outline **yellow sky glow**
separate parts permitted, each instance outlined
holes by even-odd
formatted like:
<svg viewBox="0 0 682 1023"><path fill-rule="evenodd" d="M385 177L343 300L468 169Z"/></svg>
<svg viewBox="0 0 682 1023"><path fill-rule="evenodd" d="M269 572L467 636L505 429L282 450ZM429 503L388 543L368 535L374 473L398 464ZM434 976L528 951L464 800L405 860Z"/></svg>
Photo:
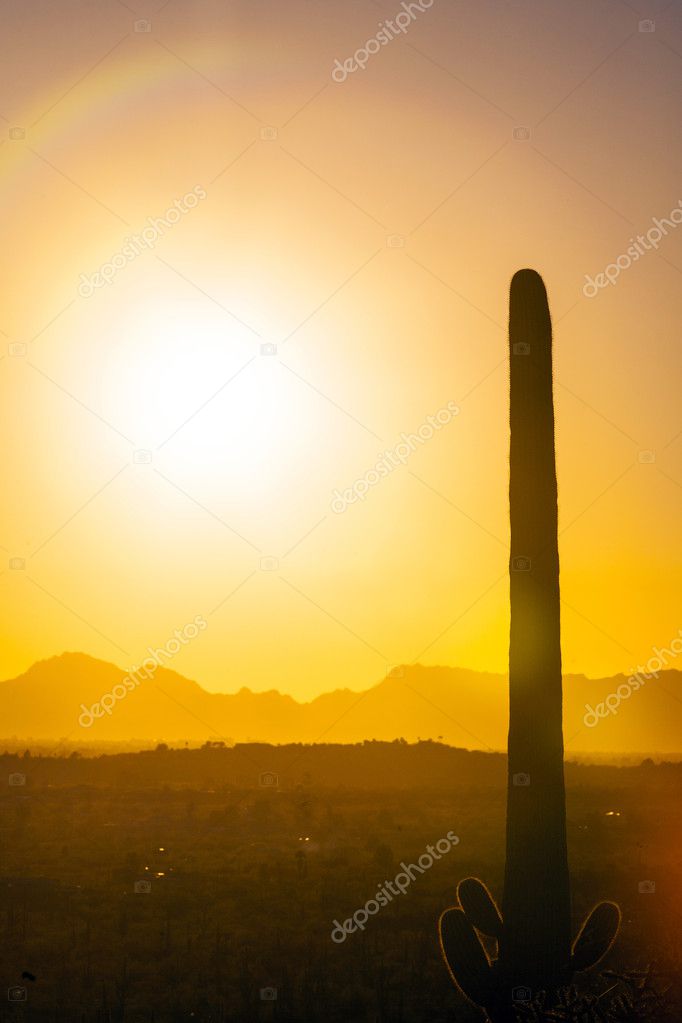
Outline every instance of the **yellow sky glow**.
<svg viewBox="0 0 682 1023"><path fill-rule="evenodd" d="M124 6L96 14L75 1L60 16L41 3L28 47L26 20L10 15L8 42L25 48L2 68L0 398L4 427L0 455L5 494L0 515L1 678L16 675L40 658L75 649L127 667L201 613L209 627L174 659L172 667L213 690L278 688L304 700L335 687L366 688L395 664L414 661L504 671L508 638L506 301L509 277L520 266L535 266L547 282L554 322L565 668L595 676L628 669L678 633L682 567L678 539L682 479L679 401L682 235L671 235L591 300L581 293L586 273L594 276L680 201L675 158L680 59L659 41L682 39L682 19L671 11L650 38L627 7L598 13L589 6L545 20L538 2L530 47L525 14L476 8L463 23L441 2L343 84L331 81L331 68L376 32L377 9L294 3L258 20L250 5L170 4L139 34ZM460 413L340 515L331 502L450 401ZM196 188L206 195L86 298L78 288L146 228Z"/></svg>

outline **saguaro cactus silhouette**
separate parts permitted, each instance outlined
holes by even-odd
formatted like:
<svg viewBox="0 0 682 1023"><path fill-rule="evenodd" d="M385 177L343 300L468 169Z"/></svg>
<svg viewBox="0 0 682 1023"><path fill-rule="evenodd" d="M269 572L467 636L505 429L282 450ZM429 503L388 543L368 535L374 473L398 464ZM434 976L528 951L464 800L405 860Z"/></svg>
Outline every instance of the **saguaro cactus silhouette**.
<svg viewBox="0 0 682 1023"><path fill-rule="evenodd" d="M552 375L552 330L546 292L541 277L533 270L520 270L511 281L509 327L510 363L510 518L511 522L508 781L505 879L501 914L483 882L471 877L458 885L459 908L445 910L439 922L441 947L453 980L470 999L485 1009L493 1023L516 1020L515 1004L543 991L548 995L569 982L574 970L590 968L607 952L618 930L621 912L613 902L595 906L571 947L571 909L567 853L563 756L558 537ZM492 962L476 931L496 939L498 955Z"/></svg>

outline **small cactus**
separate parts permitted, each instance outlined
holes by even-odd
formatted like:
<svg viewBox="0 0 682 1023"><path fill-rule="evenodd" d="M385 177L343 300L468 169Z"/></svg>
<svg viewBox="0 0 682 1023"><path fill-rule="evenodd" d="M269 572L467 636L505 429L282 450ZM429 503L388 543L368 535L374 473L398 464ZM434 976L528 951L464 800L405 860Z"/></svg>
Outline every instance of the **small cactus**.
<svg viewBox="0 0 682 1023"><path fill-rule="evenodd" d="M594 907L571 946L570 888L567 853L563 756L558 537L552 377L552 331L545 287L537 272L521 269L511 282L509 331L511 396L510 493L511 544L510 561L511 621L509 663L510 707L509 719L506 860L502 913L482 881L470 877L458 885L459 908L445 910L439 921L441 946L451 977L469 999L485 1009L492 1023L515 1021L517 1008L543 992L550 1002L559 989L569 984L574 971L593 967L611 947L620 925L620 909L608 901ZM497 959L490 960L476 931L497 940Z"/></svg>

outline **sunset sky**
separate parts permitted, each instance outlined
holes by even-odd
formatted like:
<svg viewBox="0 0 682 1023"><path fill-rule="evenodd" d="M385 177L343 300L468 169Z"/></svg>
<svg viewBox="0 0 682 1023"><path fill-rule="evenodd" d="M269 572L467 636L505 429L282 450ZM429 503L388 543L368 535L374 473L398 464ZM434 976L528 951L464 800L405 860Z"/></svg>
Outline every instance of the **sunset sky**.
<svg viewBox="0 0 682 1023"><path fill-rule="evenodd" d="M337 687L367 688L395 664L415 662L504 671L508 644L508 421L506 311L509 278L518 267L534 266L546 280L554 322L564 668L596 676L629 670L682 628L682 423L681 418L682 230L675 227L591 299L582 288L682 201L679 113L682 96L682 12L680 5L619 0L435 2L341 83L331 74L402 10L397 0L308 0L136 3L28 0L5 11L0 66L0 407L2 411L0 538L0 678L16 676L36 660L71 649L129 667L201 614L209 624L169 665L213 690L279 689L303 700ZM331 503L450 402L460 411L342 513ZM99 287L83 285L185 196L199 197Z"/></svg>

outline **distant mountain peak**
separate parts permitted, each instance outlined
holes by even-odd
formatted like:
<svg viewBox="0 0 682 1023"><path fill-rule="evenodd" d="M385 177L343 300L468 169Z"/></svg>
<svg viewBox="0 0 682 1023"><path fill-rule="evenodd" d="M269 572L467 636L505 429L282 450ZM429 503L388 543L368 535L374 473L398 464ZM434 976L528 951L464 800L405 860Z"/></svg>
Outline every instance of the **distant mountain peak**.
<svg viewBox="0 0 682 1023"><path fill-rule="evenodd" d="M70 742L127 741L133 737L140 740L258 742L274 743L361 742L366 739L415 741L440 737L452 746L492 750L505 749L507 727L507 681L504 675L439 665L398 665L369 688L332 690L305 702L274 689L257 693L244 685L235 693L213 693L168 667L159 666L154 676L131 687L127 669L77 651L66 651L35 663L20 676L0 683L0 735L52 740L68 735ZM682 697L682 674L677 671L662 672L660 688L654 678L624 699L625 676L592 680L581 674L566 674L564 689L566 755L585 753L649 753L682 751L682 711L680 702L669 697L677 689ZM600 707L608 695L622 693L614 711L586 718L586 707ZM104 696L109 711L96 714Z"/></svg>

